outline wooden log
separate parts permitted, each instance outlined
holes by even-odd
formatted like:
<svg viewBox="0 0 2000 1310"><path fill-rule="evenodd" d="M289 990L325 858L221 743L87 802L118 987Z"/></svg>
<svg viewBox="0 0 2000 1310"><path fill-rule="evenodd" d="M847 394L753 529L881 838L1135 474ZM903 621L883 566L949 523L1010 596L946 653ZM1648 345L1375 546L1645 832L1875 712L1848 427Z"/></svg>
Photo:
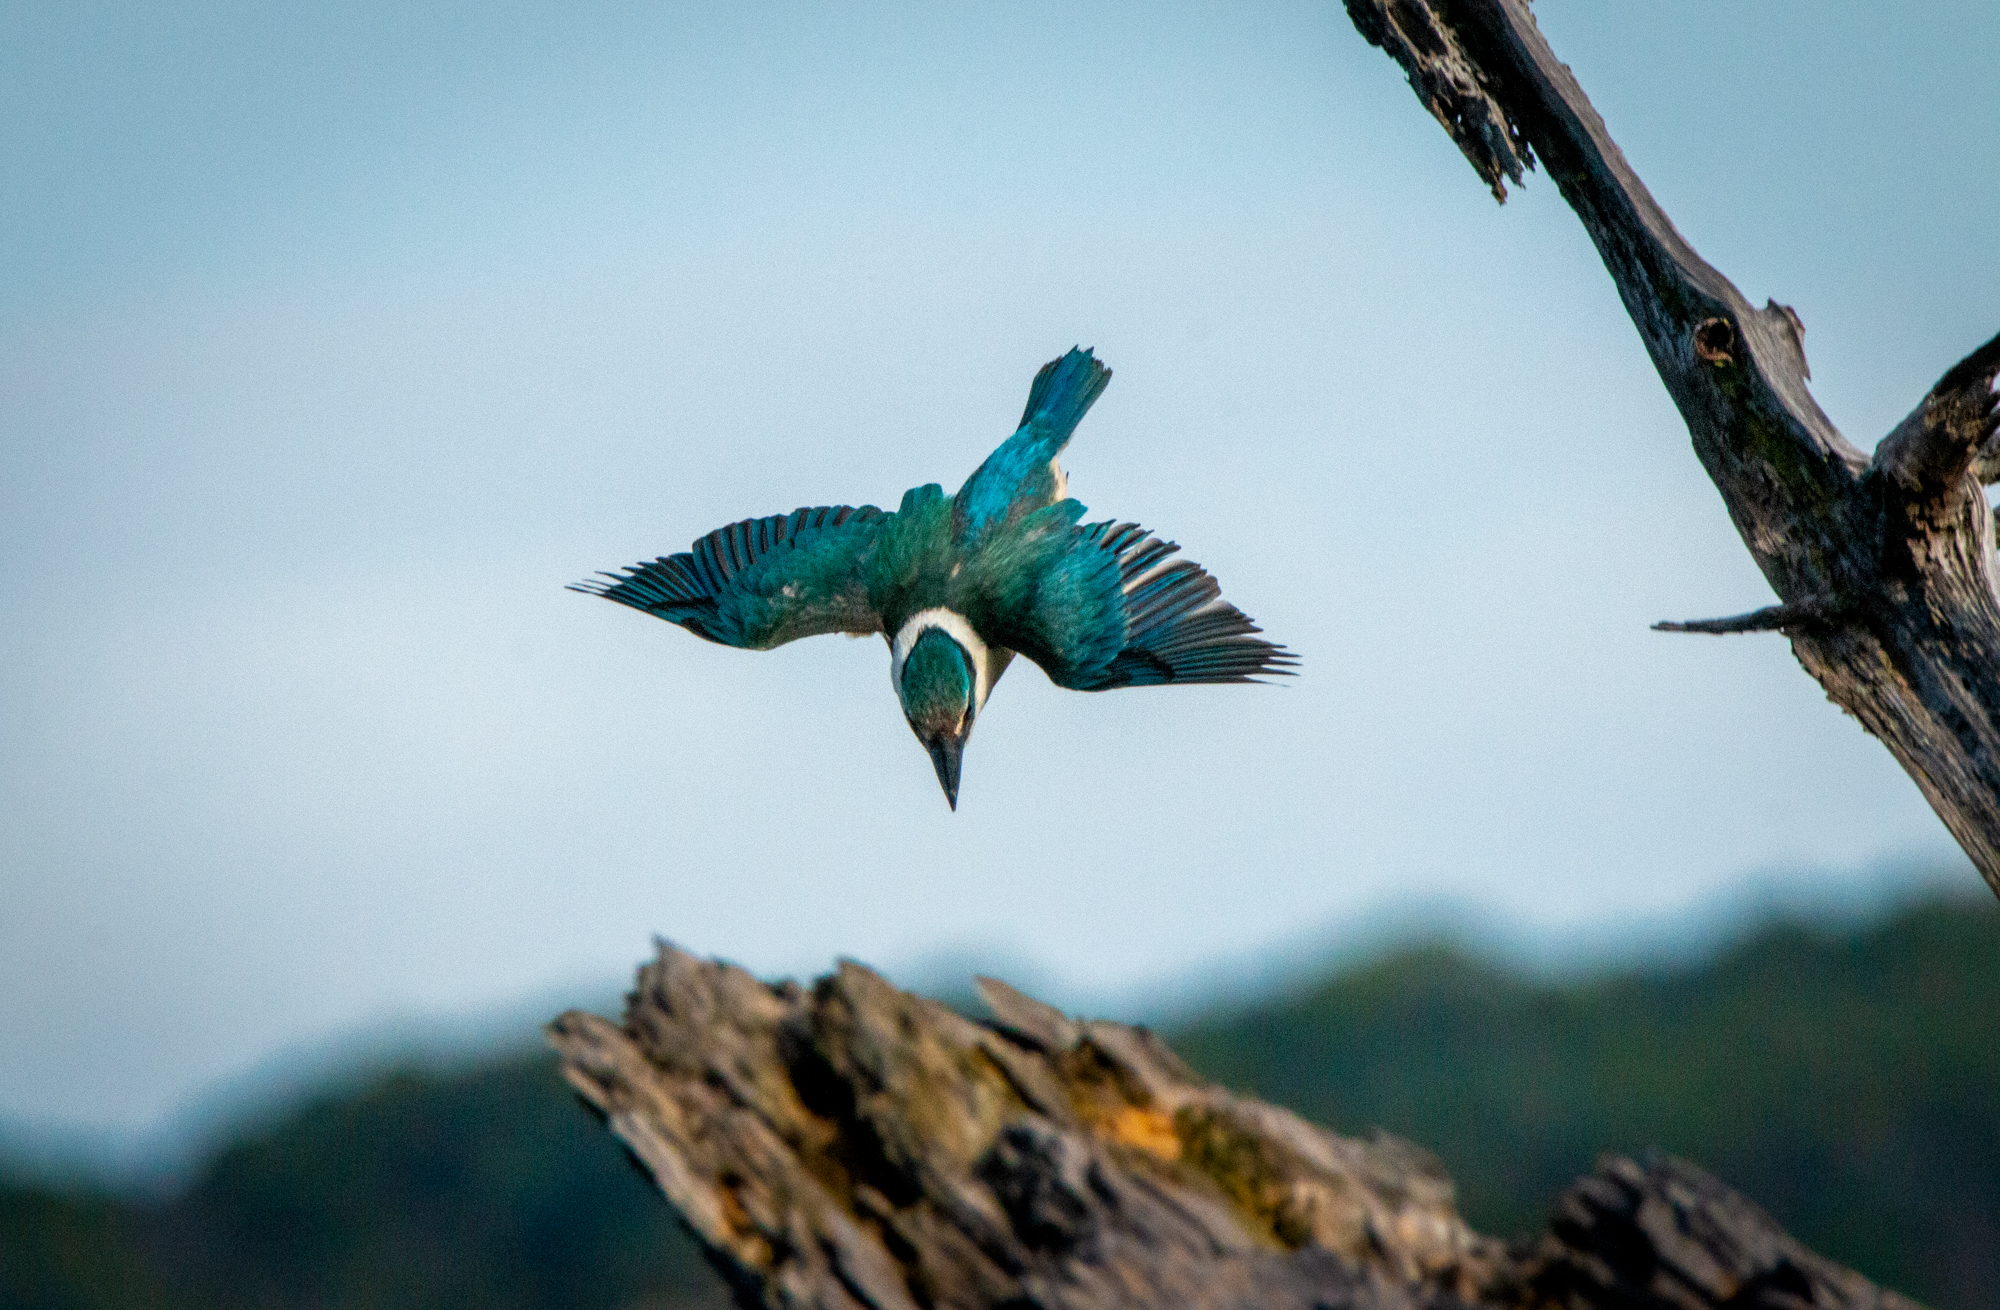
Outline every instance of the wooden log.
<svg viewBox="0 0 2000 1310"><path fill-rule="evenodd" d="M1456 1213L1452 1181L1429 1153L1384 1133L1349 1139L1200 1079L1146 1029L1070 1018L992 979L980 983L992 1019L977 1022L849 962L811 987L764 984L736 966L700 960L665 944L640 973L622 1024L572 1011L549 1026L566 1077L660 1187L747 1305L783 1310L1464 1310L1468 1307L1673 1308L1910 1310L1910 1304L1803 1250L1759 1211L1689 1165L1611 1161L1562 1200L1549 1237L1516 1249L1472 1231Z"/></svg>

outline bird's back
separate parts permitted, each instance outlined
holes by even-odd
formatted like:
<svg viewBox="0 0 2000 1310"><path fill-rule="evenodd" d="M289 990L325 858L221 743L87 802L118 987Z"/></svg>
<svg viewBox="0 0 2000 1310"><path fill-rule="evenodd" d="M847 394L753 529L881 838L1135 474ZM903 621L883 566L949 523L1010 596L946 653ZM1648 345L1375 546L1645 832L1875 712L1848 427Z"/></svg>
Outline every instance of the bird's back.
<svg viewBox="0 0 2000 1310"><path fill-rule="evenodd" d="M1019 428L974 472L954 498L954 525L961 540L970 541L998 527L1062 500L1067 492L1057 459L1079 422L1108 384L1112 372L1096 360L1090 350L1074 349L1038 371Z"/></svg>

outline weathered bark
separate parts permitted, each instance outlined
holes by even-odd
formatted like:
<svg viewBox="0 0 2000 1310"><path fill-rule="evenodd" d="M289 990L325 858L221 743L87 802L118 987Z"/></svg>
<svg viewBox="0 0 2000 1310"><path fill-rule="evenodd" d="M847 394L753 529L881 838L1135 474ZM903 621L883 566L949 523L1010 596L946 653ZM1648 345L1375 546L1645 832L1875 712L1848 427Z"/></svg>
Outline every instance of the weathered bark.
<svg viewBox="0 0 2000 1310"><path fill-rule="evenodd" d="M1756 1307L1766 1310L1861 1310L1914 1310L1913 1303L1802 1247L1744 1198L1690 1163L1660 1158L1642 1164L1610 1157L1558 1199L1550 1219L1550 1231L1523 1259L1516 1282L1530 1291L1529 1304L1579 1310L1589 1307L1643 1307L1647 1310L1689 1310L1707 1306Z"/></svg>
<svg viewBox="0 0 2000 1310"><path fill-rule="evenodd" d="M1500 200L1538 158L1595 243L1733 521L1782 604L1740 618L1660 625L1663 630L1705 632L1784 631L1807 671L1894 754L1996 892L2000 891L2000 608L1990 512L1980 482L2000 479L1994 383L2000 368L2000 335L1954 365L1869 459L1840 435L1809 394L1802 325L1792 309L1772 302L1759 311L1683 240L1626 162L1571 73L1553 54L1523 0L1344 0L1357 30L1402 65L1413 88Z"/></svg>
<svg viewBox="0 0 2000 1310"><path fill-rule="evenodd" d="M1073 1020L996 982L981 981L994 1021L980 1024L849 963L811 988L766 985L734 966L700 961L667 945L641 972L622 1025L573 1011L549 1027L567 1078L659 1185L748 1305L809 1310L1115 1310L1422 1310L1546 1306L1575 1310L1914 1309L1911 1304L1803 1250L1759 1211L1690 1165L1609 1160L1560 1201L1551 1232L1537 1245L1513 1248L1472 1232L1456 1213L1451 1180L1425 1151L1383 1134L1355 1141L1202 1081L1145 1029Z"/></svg>

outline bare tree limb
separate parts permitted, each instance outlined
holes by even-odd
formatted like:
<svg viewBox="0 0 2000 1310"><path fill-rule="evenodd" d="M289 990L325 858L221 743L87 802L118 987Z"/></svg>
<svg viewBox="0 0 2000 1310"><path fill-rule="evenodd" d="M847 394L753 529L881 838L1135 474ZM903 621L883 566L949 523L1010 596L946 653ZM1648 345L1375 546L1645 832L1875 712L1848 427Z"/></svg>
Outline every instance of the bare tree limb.
<svg viewBox="0 0 2000 1310"><path fill-rule="evenodd" d="M1994 389L1995 376L2000 373L2000 334L1946 372L1916 409L1883 439L1874 462L1910 493L1945 498L1976 493L1966 479L2000 422L2000 396Z"/></svg>
<svg viewBox="0 0 2000 1310"><path fill-rule="evenodd" d="M1726 618L1677 622L1663 621L1652 625L1653 631L1712 634L1716 635L1768 631L1786 631L1829 622L1834 614L1833 608L1822 600L1813 599L1797 604L1785 604L1767 607L1742 615Z"/></svg>
<svg viewBox="0 0 2000 1310"><path fill-rule="evenodd" d="M573 1011L549 1026L567 1078L652 1176L747 1305L784 1310L1646 1310L1917 1310L1912 1304L1803 1249L1756 1207L1689 1164L1608 1160L1559 1201L1551 1230L1538 1244L1509 1247L1471 1231L1455 1212L1452 1182L1428 1153L1380 1132L1365 1140L1339 1137L1282 1110L1204 1083L1145 1029L1072 1019L1001 984L981 980L994 1021L979 1024L849 963L811 988L765 985L734 966L700 961L667 945L641 972L622 1025Z"/></svg>
<svg viewBox="0 0 2000 1310"><path fill-rule="evenodd" d="M2000 336L1955 364L1870 460L1839 433L1808 392L1802 325L1794 311L1773 302L1758 310L1683 240L1624 159L1571 73L1551 52L1524 0L1344 0L1357 30L1401 63L1418 95L1499 198L1538 158L1591 237L1739 533L1782 604L1744 619L1661 627L1669 631L1785 630L1804 668L1894 754L1995 891L2000 895L2000 597L1993 546L1993 519L1979 484L2000 477L1993 384L2000 367ZM1770 621L1809 613L1812 622Z"/></svg>

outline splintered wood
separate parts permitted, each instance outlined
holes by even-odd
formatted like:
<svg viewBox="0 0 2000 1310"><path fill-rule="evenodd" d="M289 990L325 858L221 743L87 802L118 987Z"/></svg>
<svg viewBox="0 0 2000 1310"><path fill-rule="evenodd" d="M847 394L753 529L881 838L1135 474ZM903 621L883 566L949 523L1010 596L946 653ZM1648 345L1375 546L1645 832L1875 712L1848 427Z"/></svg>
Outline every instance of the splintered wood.
<svg viewBox="0 0 2000 1310"><path fill-rule="evenodd" d="M1611 1160L1563 1198L1550 1235L1514 1248L1471 1231L1456 1212L1451 1179L1426 1151L1382 1133L1350 1139L1200 1079L1146 1029L1072 1019L994 980L981 980L991 1020L979 1023L848 962L810 988L762 983L741 969L664 946L640 974L622 1024L574 1011L549 1026L567 1078L657 1183L748 1304L787 1310L1114 1310L1463 1310L1467 1307L1840 1307L1909 1310L1910 1304L1803 1250L1750 1204L1688 1165Z"/></svg>

